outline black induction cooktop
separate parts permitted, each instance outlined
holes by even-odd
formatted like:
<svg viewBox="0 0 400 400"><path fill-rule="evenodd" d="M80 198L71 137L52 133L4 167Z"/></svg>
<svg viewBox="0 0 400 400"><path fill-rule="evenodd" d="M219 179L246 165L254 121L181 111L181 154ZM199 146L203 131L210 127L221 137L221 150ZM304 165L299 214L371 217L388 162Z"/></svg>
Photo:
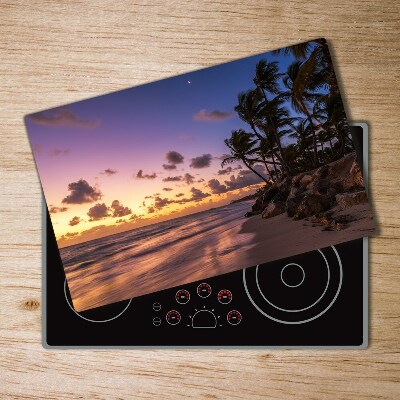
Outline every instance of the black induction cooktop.
<svg viewBox="0 0 400 400"><path fill-rule="evenodd" d="M43 346L48 347L162 347L282 347L286 348L309 347L359 348L367 346L368 328L368 240L365 238L317 250L296 256L230 273L121 302L78 313L73 308L55 238L47 210L44 205L43 248L44 267L43 276ZM363 170L367 172L367 126L363 124L352 124L352 132L358 154L358 159L363 161Z"/></svg>

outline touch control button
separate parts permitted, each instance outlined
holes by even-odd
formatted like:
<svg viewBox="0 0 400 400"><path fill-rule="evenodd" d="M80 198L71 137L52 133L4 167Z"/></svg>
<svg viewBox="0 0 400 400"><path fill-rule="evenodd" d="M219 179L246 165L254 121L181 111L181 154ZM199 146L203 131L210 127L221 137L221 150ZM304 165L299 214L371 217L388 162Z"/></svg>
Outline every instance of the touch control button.
<svg viewBox="0 0 400 400"><path fill-rule="evenodd" d="M161 309L161 304L157 302L153 303L153 310L156 311L160 311Z"/></svg>
<svg viewBox="0 0 400 400"><path fill-rule="evenodd" d="M179 312L175 310L171 310L166 314L166 318L167 322L171 325L176 325L180 322L181 318L181 316Z"/></svg>
<svg viewBox="0 0 400 400"><path fill-rule="evenodd" d="M232 300L232 294L229 290L225 289L222 289L218 294L218 301L222 304L229 304Z"/></svg>
<svg viewBox="0 0 400 400"><path fill-rule="evenodd" d="M242 318L242 316L240 312L236 310L231 310L227 315L227 321L232 325L237 325L241 322Z"/></svg>
<svg viewBox="0 0 400 400"><path fill-rule="evenodd" d="M179 304L185 304L189 302L190 298L190 293L186 290L182 289L178 291L175 296L176 300Z"/></svg>
<svg viewBox="0 0 400 400"><path fill-rule="evenodd" d="M202 283L198 285L197 289L197 293L200 297L205 298L206 298L210 295L212 290L210 285L206 283Z"/></svg>
<svg viewBox="0 0 400 400"><path fill-rule="evenodd" d="M160 326L161 324L161 318L157 317L153 318L153 325L156 326Z"/></svg>

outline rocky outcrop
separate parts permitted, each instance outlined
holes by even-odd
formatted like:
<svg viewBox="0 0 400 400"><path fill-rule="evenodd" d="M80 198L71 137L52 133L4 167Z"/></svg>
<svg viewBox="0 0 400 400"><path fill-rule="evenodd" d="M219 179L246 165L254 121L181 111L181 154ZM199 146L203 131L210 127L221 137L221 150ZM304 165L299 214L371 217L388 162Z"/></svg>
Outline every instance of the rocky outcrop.
<svg viewBox="0 0 400 400"><path fill-rule="evenodd" d="M303 200L304 194L298 194L298 195L288 198L286 202L286 207L287 215L290 217L294 217L301 202Z"/></svg>
<svg viewBox="0 0 400 400"><path fill-rule="evenodd" d="M327 197L322 195L314 194L306 194L301 201L298 206L295 213L294 218L296 220L302 219L306 217L309 217L316 214L326 210L330 208L330 203Z"/></svg>
<svg viewBox="0 0 400 400"><path fill-rule="evenodd" d="M342 210L349 208L355 205L361 204L367 202L367 196L365 190L360 191L336 194L335 198L339 206Z"/></svg>
<svg viewBox="0 0 400 400"><path fill-rule="evenodd" d="M333 207L339 206L342 210L367 201L361 170L355 159L355 153L351 153L336 161L318 168L275 183L264 190L257 199L250 212L246 213L246 217L262 213L262 218L270 218L286 212L289 217L296 219L301 219L322 214ZM335 222L329 228L335 229L341 222Z"/></svg>
<svg viewBox="0 0 400 400"><path fill-rule="evenodd" d="M267 219L283 213L286 211L285 203L281 201L276 201L278 202L270 202L263 212L262 214L262 218Z"/></svg>
<svg viewBox="0 0 400 400"><path fill-rule="evenodd" d="M323 231L331 231L335 230L337 231L342 230L346 228L348 223L354 221L354 218L350 215L341 215L333 216L333 211L329 211L317 214L311 218L311 223L323 226Z"/></svg>

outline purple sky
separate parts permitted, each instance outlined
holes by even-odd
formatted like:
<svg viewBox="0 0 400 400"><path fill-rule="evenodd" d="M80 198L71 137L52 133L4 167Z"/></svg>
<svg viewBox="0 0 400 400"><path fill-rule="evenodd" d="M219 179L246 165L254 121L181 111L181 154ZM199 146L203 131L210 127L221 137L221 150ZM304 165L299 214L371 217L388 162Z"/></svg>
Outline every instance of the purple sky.
<svg viewBox="0 0 400 400"><path fill-rule="evenodd" d="M69 245L128 229L225 204L254 190L259 182L238 164L232 164L232 170L221 172L221 156L229 152L224 142L232 130L247 127L233 112L238 93L253 87L255 64L264 57L269 61L279 61L282 73L293 60L291 56L266 53L255 56L67 105L27 116L26 125L55 232L60 246ZM214 178L227 189L219 193L208 184ZM167 177L181 177L179 181L163 182Z"/></svg>

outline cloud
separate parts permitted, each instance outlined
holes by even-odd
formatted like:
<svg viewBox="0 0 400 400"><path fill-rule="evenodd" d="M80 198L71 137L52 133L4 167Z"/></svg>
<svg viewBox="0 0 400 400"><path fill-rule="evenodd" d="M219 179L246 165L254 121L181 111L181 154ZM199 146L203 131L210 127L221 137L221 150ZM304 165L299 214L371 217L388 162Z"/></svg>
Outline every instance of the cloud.
<svg viewBox="0 0 400 400"><path fill-rule="evenodd" d="M218 175L225 175L230 174L233 170L233 168L231 167L226 167L228 168L224 169L218 171Z"/></svg>
<svg viewBox="0 0 400 400"><path fill-rule="evenodd" d="M166 170L173 170L177 168L175 164L163 164L162 167Z"/></svg>
<svg viewBox="0 0 400 400"><path fill-rule="evenodd" d="M48 153L49 156L61 156L68 155L70 153L70 149L58 149L57 148L50 150Z"/></svg>
<svg viewBox="0 0 400 400"><path fill-rule="evenodd" d="M229 180L225 180L223 185L218 179L212 179L208 181L207 185L210 189L213 194L221 194L230 191L243 188L252 185L257 184L262 182L261 178L260 178L250 170L240 170L236 177L232 174ZM256 171L262 174L264 171L262 166L255 166Z"/></svg>
<svg viewBox="0 0 400 400"><path fill-rule="evenodd" d="M87 237L88 234L93 234L101 230L107 226L105 225L99 225L91 228L80 233L76 232L72 233L66 233L66 234L61 236L60 239L61 240L67 240L71 239L76 236L81 236L85 235Z"/></svg>
<svg viewBox="0 0 400 400"><path fill-rule="evenodd" d="M157 175L155 174L157 173L152 173L151 175L147 174L143 174L143 170L141 168L136 175L136 178L139 179L155 179Z"/></svg>
<svg viewBox="0 0 400 400"><path fill-rule="evenodd" d="M98 188L90 186L86 180L80 179L79 181L68 184L68 189L71 193L65 197L62 201L62 203L69 204L77 204L90 203L98 200L102 198L102 194Z"/></svg>
<svg viewBox="0 0 400 400"><path fill-rule="evenodd" d="M210 194L208 193L206 193L194 187L192 187L191 190L191 197L189 198L184 198L177 200L174 201L175 203L180 204L184 204L189 202L193 202L193 201L197 202L205 198L210 196Z"/></svg>
<svg viewBox="0 0 400 400"><path fill-rule="evenodd" d="M219 122L224 121L233 117L234 113L232 112L227 112L218 110L208 111L206 109L202 109L192 116L195 121L206 122Z"/></svg>
<svg viewBox="0 0 400 400"><path fill-rule="evenodd" d="M64 239L64 240L73 238L74 237L80 234L77 232L69 232L67 233L66 234L61 236L60 239Z"/></svg>
<svg viewBox="0 0 400 400"><path fill-rule="evenodd" d="M205 181L206 180L202 178L200 179L196 182L201 183Z"/></svg>
<svg viewBox="0 0 400 400"><path fill-rule="evenodd" d="M171 177L167 177L161 180L164 182L173 182L182 181L182 176L169 176Z"/></svg>
<svg viewBox="0 0 400 400"><path fill-rule="evenodd" d="M147 212L150 213L154 213L155 212L155 208L151 206L147 208Z"/></svg>
<svg viewBox="0 0 400 400"><path fill-rule="evenodd" d="M79 223L83 221L79 218L81 217L76 216L74 217L69 221L69 225L71 226L75 226L79 224Z"/></svg>
<svg viewBox="0 0 400 400"><path fill-rule="evenodd" d="M128 220L124 219L119 219L114 222L117 224L128 223Z"/></svg>
<svg viewBox="0 0 400 400"><path fill-rule="evenodd" d="M220 181L216 179L212 179L208 181L208 186L213 194L219 194L227 192L228 190L227 186L224 185L220 183Z"/></svg>
<svg viewBox="0 0 400 400"><path fill-rule="evenodd" d="M199 189L192 187L191 190L192 195L191 200L194 201L199 201L205 198L210 196L210 194L204 192Z"/></svg>
<svg viewBox="0 0 400 400"><path fill-rule="evenodd" d="M110 216L108 207L103 203L101 204L99 203L94 206L90 208L87 214L90 218L89 222L90 221L94 221L102 219Z"/></svg>
<svg viewBox="0 0 400 400"><path fill-rule="evenodd" d="M171 164L179 164L183 163L184 159L184 156L183 156L179 153L176 151L168 151L165 156L168 163Z"/></svg>
<svg viewBox="0 0 400 400"><path fill-rule="evenodd" d="M229 178L231 179L224 182L228 189L231 190L239 189L250 185L257 184L263 182L261 178L260 178L250 170L241 170L236 177L233 175ZM261 174L265 172L262 166L255 166L254 169Z"/></svg>
<svg viewBox="0 0 400 400"><path fill-rule="evenodd" d="M153 197L153 195L148 195L143 198L148 199L154 198Z"/></svg>
<svg viewBox="0 0 400 400"><path fill-rule="evenodd" d="M111 205L111 208L113 212L112 217L121 217L132 214L132 210L130 208L126 207L124 207L122 203L121 204L118 200L114 200Z"/></svg>
<svg viewBox="0 0 400 400"><path fill-rule="evenodd" d="M50 206L49 212L52 214L61 213L61 212L65 212L69 209L66 207L62 207Z"/></svg>
<svg viewBox="0 0 400 400"><path fill-rule="evenodd" d="M130 218L128 219L130 220L134 220L139 219L142 217L136 214L132 214Z"/></svg>
<svg viewBox="0 0 400 400"><path fill-rule="evenodd" d="M161 209L168 205L172 203L174 203L174 201L167 198L161 198L160 196L156 196L154 199L154 207L157 209Z"/></svg>
<svg viewBox="0 0 400 400"><path fill-rule="evenodd" d="M180 197L183 197L184 195L184 193L179 193L174 196L178 198Z"/></svg>
<svg viewBox="0 0 400 400"><path fill-rule="evenodd" d="M212 159L212 155L210 154L204 154L201 156L199 156L191 159L190 167L193 168L199 169L202 168L209 167Z"/></svg>
<svg viewBox="0 0 400 400"><path fill-rule="evenodd" d="M183 182L184 180L187 185L188 183L188 185L193 183L195 178L195 177L188 173L184 173L186 174L183 177Z"/></svg>
<svg viewBox="0 0 400 400"><path fill-rule="evenodd" d="M47 111L40 112L27 116L28 120L35 124L52 127L69 127L87 129L92 129L96 127L100 124L100 120L86 120L79 117L73 112L67 108L63 107Z"/></svg>
<svg viewBox="0 0 400 400"><path fill-rule="evenodd" d="M162 189L164 190L162 191L171 191L174 189L167 187Z"/></svg>
<svg viewBox="0 0 400 400"><path fill-rule="evenodd" d="M99 173L101 174L111 176L116 174L119 171L115 170L114 170L110 168L106 169L103 171Z"/></svg>

